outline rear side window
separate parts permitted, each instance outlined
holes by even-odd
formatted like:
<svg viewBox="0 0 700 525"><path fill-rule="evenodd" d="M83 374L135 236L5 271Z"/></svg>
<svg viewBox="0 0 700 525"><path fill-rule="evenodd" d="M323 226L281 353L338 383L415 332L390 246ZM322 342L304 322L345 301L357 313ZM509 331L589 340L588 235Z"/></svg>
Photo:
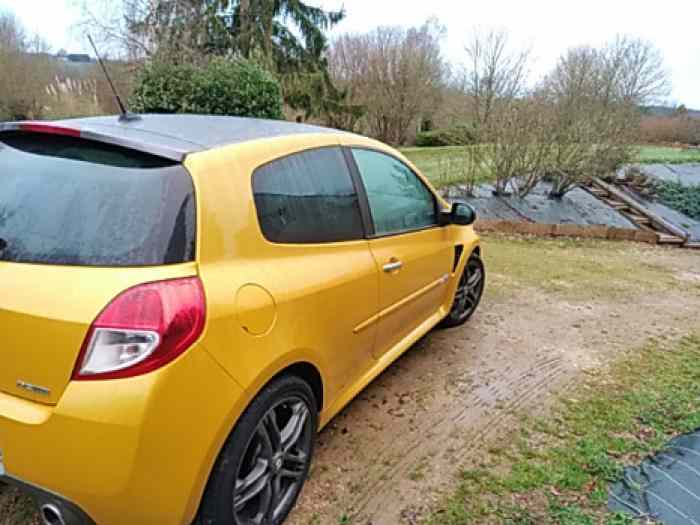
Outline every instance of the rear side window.
<svg viewBox="0 0 700 525"><path fill-rule="evenodd" d="M263 234L269 241L281 243L322 243L362 239L364 235L358 199L343 153L339 147L329 147L301 152L276 160L257 169L253 176L253 190L258 217Z"/></svg>
<svg viewBox="0 0 700 525"><path fill-rule="evenodd" d="M91 266L138 266L180 263L193 260L195 245L195 201L191 177L182 166L169 160L126 149L77 138L17 132L0 135L0 261L62 265Z"/></svg>

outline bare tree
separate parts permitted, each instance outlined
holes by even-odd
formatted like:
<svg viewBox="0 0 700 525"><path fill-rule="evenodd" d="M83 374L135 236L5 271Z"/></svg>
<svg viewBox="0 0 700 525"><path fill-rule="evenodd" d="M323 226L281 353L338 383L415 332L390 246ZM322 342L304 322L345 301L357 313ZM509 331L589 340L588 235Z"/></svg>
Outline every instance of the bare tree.
<svg viewBox="0 0 700 525"><path fill-rule="evenodd" d="M620 35L604 47L601 53L603 58L603 78L606 89L615 96L617 100L625 103L637 105L646 105L661 101L670 94L671 89L670 76L665 66L663 56L659 49L651 42L643 39Z"/></svg>
<svg viewBox="0 0 700 525"><path fill-rule="evenodd" d="M637 61L628 57L625 46L618 42L599 49L584 47L572 48L561 57L554 69L543 81L540 91L551 110L548 138L551 148L549 160L548 175L552 185L550 196L559 199L572 188L591 177L609 175L630 160L639 124L638 104L648 95L630 95L629 64Z"/></svg>
<svg viewBox="0 0 700 525"><path fill-rule="evenodd" d="M485 152L484 156L495 179L495 194L503 196L514 194L518 197L524 197L531 192L546 174L551 149L550 136L551 110L541 98L536 96L529 96L516 100L512 100L498 109L491 117L482 131Z"/></svg>
<svg viewBox="0 0 700 525"><path fill-rule="evenodd" d="M94 34L104 52L132 61L139 61L156 57L165 61L178 63L201 61L207 50L214 47L225 49L232 39L223 16L218 16L228 8L229 0L203 1L199 0L82 0L83 20L77 25L80 31Z"/></svg>
<svg viewBox="0 0 700 525"><path fill-rule="evenodd" d="M404 144L412 127L417 127L418 120L435 111L448 67L441 54L440 43L445 29L433 18L418 28L380 27L367 34L345 34L333 42L329 55L329 67L333 81L342 89L348 90L351 102L365 106L364 122L368 133L384 141L396 144Z"/></svg>
<svg viewBox="0 0 700 525"><path fill-rule="evenodd" d="M13 13L0 11L0 51L7 53L26 49L27 36L25 31Z"/></svg>
<svg viewBox="0 0 700 525"><path fill-rule="evenodd" d="M40 116L44 107L47 95L44 89L51 79L52 70L48 53L49 47L45 41L37 36L29 36L13 14L0 12L0 89L0 118L19 119L36 118Z"/></svg>
<svg viewBox="0 0 700 525"><path fill-rule="evenodd" d="M486 125L501 101L509 101L523 94L526 86L528 72L529 50L511 50L508 34L504 31L491 30L489 31L475 30L465 49L467 57L464 74L463 88L470 100L470 111L473 121L480 125Z"/></svg>
<svg viewBox="0 0 700 525"><path fill-rule="evenodd" d="M651 43L644 40L619 35L616 39L599 49L584 46L569 49L559 60L554 70L546 79L547 88L555 93L561 98L573 100L583 96L596 99L607 105L619 104L644 105L660 101L670 93L670 79L661 54Z"/></svg>
<svg viewBox="0 0 700 525"><path fill-rule="evenodd" d="M575 108L579 106L584 101L613 95L604 94L603 77L603 56L599 50L586 46L569 48L559 59L554 69L543 81L543 90L551 102Z"/></svg>

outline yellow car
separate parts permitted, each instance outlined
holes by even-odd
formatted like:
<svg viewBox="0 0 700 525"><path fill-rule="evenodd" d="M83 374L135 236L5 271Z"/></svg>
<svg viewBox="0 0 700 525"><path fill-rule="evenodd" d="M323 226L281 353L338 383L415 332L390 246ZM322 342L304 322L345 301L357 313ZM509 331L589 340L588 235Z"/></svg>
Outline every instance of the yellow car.
<svg viewBox="0 0 700 525"><path fill-rule="evenodd" d="M293 123L226 117L147 115L123 122L114 117L0 124L0 479L33 493L46 524L152 525L157 524L280 524L292 509L308 474L315 434L387 366L436 325L455 326L465 322L477 307L485 283L478 238L473 230L474 210L464 203L447 204L402 154L376 141L353 134Z"/></svg>

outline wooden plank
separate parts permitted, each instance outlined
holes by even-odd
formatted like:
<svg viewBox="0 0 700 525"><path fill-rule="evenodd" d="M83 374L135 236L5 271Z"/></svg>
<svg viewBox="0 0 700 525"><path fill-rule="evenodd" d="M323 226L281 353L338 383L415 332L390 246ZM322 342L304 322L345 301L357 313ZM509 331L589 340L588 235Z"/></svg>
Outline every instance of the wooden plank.
<svg viewBox="0 0 700 525"><path fill-rule="evenodd" d="M687 240L688 236L683 230L661 217L655 214L621 191L613 186L605 182L598 178L594 178L594 184L604 189L613 196L615 200L625 203L630 208L637 211L642 215L648 218L656 226L667 231L673 235L679 238L684 242Z"/></svg>
<svg viewBox="0 0 700 525"><path fill-rule="evenodd" d="M660 234L658 240L658 244L666 244L681 245L685 243L685 239L681 238L672 235L668 235Z"/></svg>
<svg viewBox="0 0 700 525"><path fill-rule="evenodd" d="M649 218L633 213L628 213L630 214L627 214L630 219L638 224L642 225L643 224L650 224L651 222Z"/></svg>

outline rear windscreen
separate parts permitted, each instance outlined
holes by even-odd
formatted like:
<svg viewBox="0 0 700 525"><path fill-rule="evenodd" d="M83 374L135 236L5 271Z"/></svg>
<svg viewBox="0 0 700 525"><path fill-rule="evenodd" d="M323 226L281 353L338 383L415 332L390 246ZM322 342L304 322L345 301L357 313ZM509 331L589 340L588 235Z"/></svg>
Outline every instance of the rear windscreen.
<svg viewBox="0 0 700 525"><path fill-rule="evenodd" d="M180 263L193 260L195 245L195 201L191 178L182 165L169 160L123 148L77 138L17 132L0 134L0 261L64 265L105 266L138 266Z"/></svg>

